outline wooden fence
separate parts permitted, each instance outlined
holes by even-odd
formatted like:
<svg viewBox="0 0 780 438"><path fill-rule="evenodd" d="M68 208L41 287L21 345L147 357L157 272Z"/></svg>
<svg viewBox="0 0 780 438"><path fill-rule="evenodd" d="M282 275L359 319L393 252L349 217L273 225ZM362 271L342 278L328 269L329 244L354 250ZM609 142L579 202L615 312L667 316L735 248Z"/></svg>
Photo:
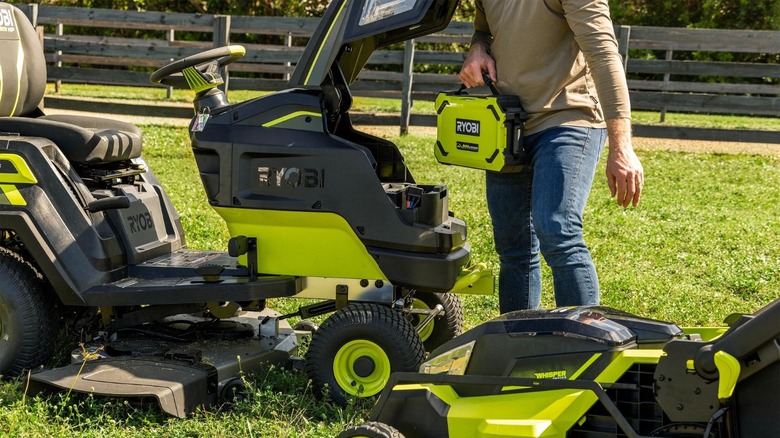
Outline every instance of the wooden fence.
<svg viewBox="0 0 780 438"><path fill-rule="evenodd" d="M207 48L238 42L247 47L247 55L231 67L231 71L264 73L265 78L231 77L230 88L268 91L282 89L318 22L317 18L263 17L127 11L33 5L19 5L38 26L42 26L49 81L142 86L150 86L148 71L139 71L138 67L157 67ZM780 64L675 60L675 52L760 53L776 57L780 52L780 31L754 31L615 26L625 63L633 109L660 110L662 119L667 111L772 116L780 116ZM402 132L409 125L435 125L433 116L411 114L411 102L416 99L431 100L438 91L458 86L456 75L414 72L414 64L460 66L466 53L421 49L429 43L469 43L472 23L453 22L442 32L407 42L403 48L375 52L351 89L357 95L402 98L401 117L358 116L363 123L401 124ZM642 136L780 143L780 132L677 128L653 125L635 127L635 135ZM158 34L158 38L120 38L84 35L75 28L104 28L141 30ZM150 114L149 109L113 103L111 108L93 104L94 111ZM182 32L198 32L212 35L211 41L180 41L175 37ZM47 96L47 107L68 108L81 103L56 96ZM154 114L192 116L189 110L155 107ZM664 59L631 58L631 54L643 50L664 54ZM749 79L743 83L712 83L701 78L722 77ZM265 36L272 43L260 44L241 43L247 36ZM398 72L377 70L377 65L398 65Z"/></svg>

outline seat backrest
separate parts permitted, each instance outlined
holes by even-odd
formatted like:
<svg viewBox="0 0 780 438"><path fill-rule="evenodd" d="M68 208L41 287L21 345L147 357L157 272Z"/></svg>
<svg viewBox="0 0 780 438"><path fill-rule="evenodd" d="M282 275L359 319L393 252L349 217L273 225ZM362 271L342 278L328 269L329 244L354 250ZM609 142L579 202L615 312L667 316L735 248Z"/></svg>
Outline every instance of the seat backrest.
<svg viewBox="0 0 780 438"><path fill-rule="evenodd" d="M0 116L25 116L34 113L38 108L43 98L46 82L46 66L43 51L36 32L33 26L21 10L9 4L0 2Z"/></svg>

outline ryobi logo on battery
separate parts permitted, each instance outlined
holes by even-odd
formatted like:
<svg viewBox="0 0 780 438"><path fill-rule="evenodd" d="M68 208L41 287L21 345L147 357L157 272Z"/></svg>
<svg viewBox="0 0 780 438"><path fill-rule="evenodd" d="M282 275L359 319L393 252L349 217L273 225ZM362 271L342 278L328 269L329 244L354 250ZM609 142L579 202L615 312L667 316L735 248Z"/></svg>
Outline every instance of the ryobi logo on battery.
<svg viewBox="0 0 780 438"><path fill-rule="evenodd" d="M474 136L480 136L480 123L479 121L463 119L456 119L455 129L456 134L460 134Z"/></svg>

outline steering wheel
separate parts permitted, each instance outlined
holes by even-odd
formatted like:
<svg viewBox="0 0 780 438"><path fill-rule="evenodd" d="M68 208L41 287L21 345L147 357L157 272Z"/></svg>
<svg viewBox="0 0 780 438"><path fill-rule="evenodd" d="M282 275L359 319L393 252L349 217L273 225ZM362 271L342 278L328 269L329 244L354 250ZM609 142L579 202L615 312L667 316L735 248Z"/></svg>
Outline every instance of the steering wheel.
<svg viewBox="0 0 780 438"><path fill-rule="evenodd" d="M221 68L234 62L244 56L246 52L245 47L238 45L230 45L209 50L172 62L153 72L150 77L151 82L178 88L190 88L197 92L207 90L221 85L223 81L218 72Z"/></svg>

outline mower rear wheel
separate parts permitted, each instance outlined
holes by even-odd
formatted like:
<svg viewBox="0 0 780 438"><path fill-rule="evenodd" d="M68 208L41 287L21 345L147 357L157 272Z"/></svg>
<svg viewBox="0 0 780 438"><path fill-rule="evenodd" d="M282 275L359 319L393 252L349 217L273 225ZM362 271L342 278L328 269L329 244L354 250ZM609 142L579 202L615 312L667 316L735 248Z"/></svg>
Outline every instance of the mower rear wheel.
<svg viewBox="0 0 780 438"><path fill-rule="evenodd" d="M0 247L0 302L0 375L7 377L15 377L21 375L24 371L40 365L50 358L53 351L57 332L55 314L52 300L43 282L36 274L32 267L16 254Z"/></svg>
<svg viewBox="0 0 780 438"><path fill-rule="evenodd" d="M464 318L462 304L458 296L454 294L445 293L415 292L411 308L421 310L431 310L437 305L442 305L444 312L443 316L438 316L418 333L424 344L425 350L429 352L462 333ZM425 320L425 314L411 314L410 321L415 327Z"/></svg>
<svg viewBox="0 0 780 438"><path fill-rule="evenodd" d="M339 310L325 320L313 336L306 357L306 371L318 395L326 385L330 399L342 406L347 405L349 399L354 397L367 398L379 395L393 372L417 371L424 359L423 345L413 326L401 313L381 305L370 303L355 303Z"/></svg>
<svg viewBox="0 0 780 438"><path fill-rule="evenodd" d="M355 426L353 426L340 433L337 438L356 438L360 437L373 438L404 438L403 434L393 427L384 423L378 422L368 422Z"/></svg>

